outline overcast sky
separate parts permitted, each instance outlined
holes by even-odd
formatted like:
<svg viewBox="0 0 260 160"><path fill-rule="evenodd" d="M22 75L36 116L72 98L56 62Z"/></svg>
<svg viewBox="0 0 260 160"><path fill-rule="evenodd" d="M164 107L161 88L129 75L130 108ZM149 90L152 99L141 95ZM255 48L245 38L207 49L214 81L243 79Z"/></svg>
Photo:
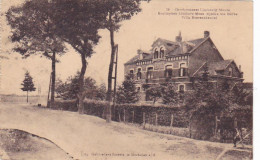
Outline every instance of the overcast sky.
<svg viewBox="0 0 260 160"><path fill-rule="evenodd" d="M225 59L234 59L237 65L241 65L244 76L246 82L252 82L253 51L252 34L252 2L226 2L222 1L214 2L165 1L158 1L154 0L149 3L142 3L142 12L135 16L130 20L123 22L119 32L115 34L115 38L116 42L119 46L119 53L118 76L119 84L123 79L123 64L137 54L137 49L150 50L153 42L158 38L162 38L174 41L177 34L181 31L182 35L184 41L203 37L204 30L210 31L210 35L217 48ZM25 94L20 90L26 69L30 72L34 80L36 87L41 86L43 94L47 94L51 69L51 62L47 59L36 56L29 57L28 59L22 59L16 52L9 55L5 52L11 52L12 45L8 37L10 30L5 21L3 21L2 39L1 44L2 55L6 55L10 58L7 60L1 60L1 70L2 74L1 83L1 93L8 94L16 93L17 94ZM103 30L99 32L102 37L99 43L95 48L96 53L87 61L89 62L86 75L94 78L98 84L103 83L107 83L107 79L108 67L110 59L110 51L109 34L107 30ZM217 18L217 20L192 20L182 19L181 16L165 15L158 15L158 12L165 12L168 7L171 11L177 8L193 8L216 9L229 9L233 12L239 14L236 16L222 16ZM75 74L81 67L80 56L68 45L69 50L64 56L59 58L61 62L57 64L57 76L65 81L67 77ZM3 0L2 3L2 12L6 11L11 5L17 4L18 1Z"/></svg>

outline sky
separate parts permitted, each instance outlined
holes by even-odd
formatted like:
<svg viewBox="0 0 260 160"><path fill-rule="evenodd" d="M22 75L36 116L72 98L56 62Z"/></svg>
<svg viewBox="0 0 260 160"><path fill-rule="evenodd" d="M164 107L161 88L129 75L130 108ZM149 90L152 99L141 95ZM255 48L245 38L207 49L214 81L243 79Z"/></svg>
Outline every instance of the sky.
<svg viewBox="0 0 260 160"><path fill-rule="evenodd" d="M203 37L204 30L210 31L210 36L217 48L225 59L233 59L237 65L241 65L244 76L245 82L253 82L253 37L252 2L224 1L211 2L207 1L202 2L180 1L158 1L154 0L148 3L144 2L141 4L142 12L134 16L129 20L123 22L120 29L115 35L115 42L119 45L118 74L118 83L122 82L124 78L124 63L137 54L137 49L150 50L152 44L157 38L161 38L175 41L175 38L181 30L183 41L190 40ZM34 56L24 59L17 53L12 52L12 44L9 39L10 33L10 29L2 15L1 46L1 54L9 58L0 60L1 70L1 79L0 93L5 94L26 94L20 90L22 81L23 81L25 72L28 70L33 77L36 88L40 86L43 94L47 94L51 69L51 62L44 57ZM106 30L100 30L101 39L95 49L95 54L87 60L88 64L86 76L90 76L96 80L98 84L107 83L108 66L110 61L110 49L109 32ZM217 19L184 19L180 16L170 15L158 15L158 12L163 13L174 12L178 9L217 9L230 10L230 13L236 13L236 16L231 15L227 16L218 16ZM60 63L57 63L57 77L64 81L70 76L74 75L81 67L80 55L72 49L68 44L68 51L64 56L59 57ZM10 6L19 4L22 1L14 0L2 0L2 4L1 13L5 12Z"/></svg>

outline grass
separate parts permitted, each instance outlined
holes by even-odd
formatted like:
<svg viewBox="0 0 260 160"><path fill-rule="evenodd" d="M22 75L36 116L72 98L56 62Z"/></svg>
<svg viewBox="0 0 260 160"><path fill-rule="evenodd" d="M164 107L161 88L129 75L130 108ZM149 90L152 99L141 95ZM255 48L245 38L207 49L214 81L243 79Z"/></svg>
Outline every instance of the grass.
<svg viewBox="0 0 260 160"><path fill-rule="evenodd" d="M145 124L143 127L143 129L155 132L161 133L174 135L184 137L189 137L189 129L187 128L170 127L164 126L157 126L149 124Z"/></svg>

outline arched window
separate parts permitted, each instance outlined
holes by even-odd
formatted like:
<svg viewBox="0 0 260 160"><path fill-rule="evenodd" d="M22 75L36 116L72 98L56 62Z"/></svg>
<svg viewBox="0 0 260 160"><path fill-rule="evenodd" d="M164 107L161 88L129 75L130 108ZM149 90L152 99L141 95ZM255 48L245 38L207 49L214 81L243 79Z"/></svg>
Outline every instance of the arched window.
<svg viewBox="0 0 260 160"><path fill-rule="evenodd" d="M163 58L164 57L164 53L165 51L163 47L161 47L160 50L160 58Z"/></svg>
<svg viewBox="0 0 260 160"><path fill-rule="evenodd" d="M149 67L147 70L147 79L153 79L153 67Z"/></svg>
<svg viewBox="0 0 260 160"><path fill-rule="evenodd" d="M167 65L165 68L165 77L169 77L168 78L172 77L172 65Z"/></svg>
<svg viewBox="0 0 260 160"><path fill-rule="evenodd" d="M187 72L186 63L181 63L180 66L179 73L179 77L187 76Z"/></svg>
<svg viewBox="0 0 260 160"><path fill-rule="evenodd" d="M158 50L157 47L154 51L154 59L157 59L159 55L158 56L159 52L158 54Z"/></svg>
<svg viewBox="0 0 260 160"><path fill-rule="evenodd" d="M132 80L134 77L134 71L135 70L131 69L129 75Z"/></svg>

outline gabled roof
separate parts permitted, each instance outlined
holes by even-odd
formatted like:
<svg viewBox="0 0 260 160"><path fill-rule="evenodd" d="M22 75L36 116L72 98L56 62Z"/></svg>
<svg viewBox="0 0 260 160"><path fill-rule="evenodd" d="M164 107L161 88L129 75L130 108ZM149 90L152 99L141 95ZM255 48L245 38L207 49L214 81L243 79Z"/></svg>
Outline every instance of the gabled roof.
<svg viewBox="0 0 260 160"><path fill-rule="evenodd" d="M187 53L188 54L193 52L194 51L201 45L210 38L208 37L206 38L201 38L187 41L175 42L168 40L160 38L153 42L152 47L155 47L155 44L160 43L165 47L165 56L168 57L173 57L178 55ZM153 51L151 48L150 53L144 52L143 53L143 59L141 60L152 60L153 58ZM124 64L130 64L139 61L139 56L135 56L127 62Z"/></svg>
<svg viewBox="0 0 260 160"><path fill-rule="evenodd" d="M211 62L208 64L209 70L213 70L213 69L217 71L224 70L229 66L229 64L233 62L233 60L229 59L231 60L224 60L215 62Z"/></svg>
<svg viewBox="0 0 260 160"><path fill-rule="evenodd" d="M209 37L205 38L202 38L189 41L187 41L195 45L192 50L189 51L189 53L191 53L195 50L202 44L204 44L202 43L206 41L211 38Z"/></svg>
<svg viewBox="0 0 260 160"><path fill-rule="evenodd" d="M134 62L138 61L139 57L139 55L137 55L135 56L125 63L126 64L130 64Z"/></svg>
<svg viewBox="0 0 260 160"><path fill-rule="evenodd" d="M233 60L222 60L220 61L214 62L210 62L206 63L208 62L203 63L201 67L199 67L199 69L195 72L194 72L193 76L200 75L203 71L203 67L206 65L208 65L208 71L210 75L217 75L217 71L221 71L226 69L229 65L229 64L233 62Z"/></svg>

